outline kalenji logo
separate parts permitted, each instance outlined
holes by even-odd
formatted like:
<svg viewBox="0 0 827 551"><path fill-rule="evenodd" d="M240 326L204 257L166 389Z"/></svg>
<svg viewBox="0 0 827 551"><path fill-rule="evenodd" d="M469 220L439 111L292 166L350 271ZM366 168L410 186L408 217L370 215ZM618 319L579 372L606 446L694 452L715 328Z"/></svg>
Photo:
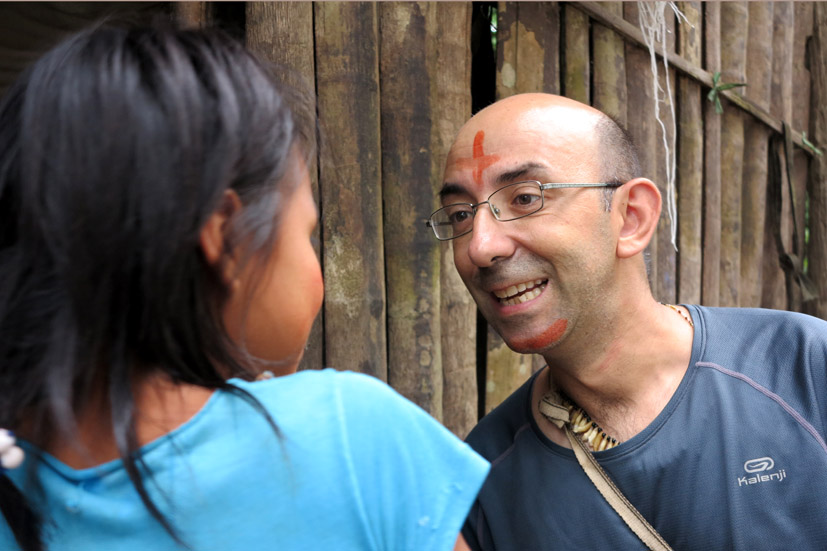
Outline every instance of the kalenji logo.
<svg viewBox="0 0 827 551"><path fill-rule="evenodd" d="M774 466L774 462L772 458L768 457L763 457L761 458L749 460L744 463L744 470L748 473L753 473L760 472L772 469Z"/></svg>
<svg viewBox="0 0 827 551"><path fill-rule="evenodd" d="M780 468L777 472L768 474L757 474L766 472L772 469L775 465L774 459L767 457L762 457L760 458L752 459L745 462L743 466L745 471L753 476L745 476L737 478L738 486L746 486L765 482L776 481L780 482L786 478L786 471Z"/></svg>

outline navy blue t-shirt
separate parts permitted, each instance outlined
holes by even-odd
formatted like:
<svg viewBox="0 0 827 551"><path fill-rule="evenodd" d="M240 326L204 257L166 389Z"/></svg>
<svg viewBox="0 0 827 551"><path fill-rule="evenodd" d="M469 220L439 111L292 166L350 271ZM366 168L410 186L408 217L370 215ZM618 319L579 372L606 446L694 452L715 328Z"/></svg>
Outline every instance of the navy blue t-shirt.
<svg viewBox="0 0 827 551"><path fill-rule="evenodd" d="M654 421L638 435L612 449L594 455L631 502L676 550L710 550L827 549L827 322L801 314L757 309L731 309L688 306L696 327L690 365L675 394ZM572 451L554 443L544 436L531 415L530 396L536 375L481 421L466 441L492 463L492 469L462 532L473 549L496 550L613 549L631 550L646 549L598 493L577 462Z"/></svg>

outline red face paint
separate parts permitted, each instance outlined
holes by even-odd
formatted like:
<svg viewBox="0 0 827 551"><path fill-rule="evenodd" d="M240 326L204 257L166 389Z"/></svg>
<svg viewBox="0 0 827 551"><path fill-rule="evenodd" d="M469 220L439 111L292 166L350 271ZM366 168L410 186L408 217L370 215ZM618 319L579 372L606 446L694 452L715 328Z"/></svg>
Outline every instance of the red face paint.
<svg viewBox="0 0 827 551"><path fill-rule="evenodd" d="M485 155L483 146L484 142L484 131L480 130L475 135L473 146L473 156L470 158L457 159L456 164L460 169L473 168L473 180L480 188L482 185L482 175L483 171L494 163L500 159L499 155Z"/></svg>
<svg viewBox="0 0 827 551"><path fill-rule="evenodd" d="M515 340L511 342L512 348L519 350L539 350L547 348L556 342L563 334L567 327L567 319L559 319L547 329L539 335L521 340Z"/></svg>

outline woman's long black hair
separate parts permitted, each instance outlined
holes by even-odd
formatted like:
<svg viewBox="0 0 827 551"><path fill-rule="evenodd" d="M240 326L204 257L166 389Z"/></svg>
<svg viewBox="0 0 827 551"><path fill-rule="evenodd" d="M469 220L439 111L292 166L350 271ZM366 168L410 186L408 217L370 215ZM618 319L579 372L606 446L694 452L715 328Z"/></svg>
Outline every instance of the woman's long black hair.
<svg viewBox="0 0 827 551"><path fill-rule="evenodd" d="M180 544L175 531L147 494L134 426L133 383L149 373L161 373L178 382L231 390L225 381L230 376L252 377L245 353L229 339L220 319L225 290L220 275L207 264L199 246L199 231L230 188L238 193L244 207L227 232L227 254L242 244L247 258L273 247L281 199L291 191L282 180L297 133L291 113L267 69L237 43L220 33L151 28L97 28L78 34L50 51L19 78L0 101L0 427L23 430L38 444L48 443L54 435L72 436L79 407L93 396L107 396L115 439L126 469L148 510ZM0 508L23 550L42 549L38 511L6 477L0 474Z"/></svg>

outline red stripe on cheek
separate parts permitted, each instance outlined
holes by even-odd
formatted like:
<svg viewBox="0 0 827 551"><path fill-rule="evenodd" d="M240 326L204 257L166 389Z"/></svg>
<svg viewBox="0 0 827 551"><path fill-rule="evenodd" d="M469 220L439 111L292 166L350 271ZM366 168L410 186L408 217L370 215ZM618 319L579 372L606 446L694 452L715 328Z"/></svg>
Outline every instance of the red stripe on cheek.
<svg viewBox="0 0 827 551"><path fill-rule="evenodd" d="M566 330L568 321L565 319L559 319L541 334L536 336L520 340L516 340L512 341L512 348L519 350L536 350L546 348L557 342Z"/></svg>

